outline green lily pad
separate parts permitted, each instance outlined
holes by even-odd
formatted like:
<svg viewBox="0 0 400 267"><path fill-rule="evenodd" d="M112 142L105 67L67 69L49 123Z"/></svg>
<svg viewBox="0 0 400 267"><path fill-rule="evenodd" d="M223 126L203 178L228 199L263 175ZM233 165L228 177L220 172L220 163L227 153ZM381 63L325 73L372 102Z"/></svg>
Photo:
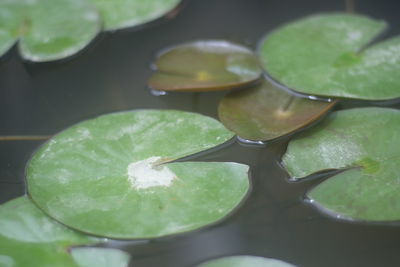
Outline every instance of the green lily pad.
<svg viewBox="0 0 400 267"><path fill-rule="evenodd" d="M198 267L293 267L294 265L279 260L267 258L256 256L228 256L230 257L225 257L209 261L202 264L198 265Z"/></svg>
<svg viewBox="0 0 400 267"><path fill-rule="evenodd" d="M170 162L176 159L211 148L232 138L233 134L224 128L218 121L198 114L169 110L140 110L106 115L80 123L62 132L51 139L33 156L27 168L27 180L29 192L35 202L49 215L69 226L95 235L119 238L151 238L189 231L220 220L233 210L243 199L249 189L248 166L236 163L210 162Z"/></svg>
<svg viewBox="0 0 400 267"><path fill-rule="evenodd" d="M56 0L1 0L0 5L0 56L7 52L15 42L19 39L19 49L23 58L33 61L41 62L61 59L72 55L86 47L100 31L102 22L106 30L111 30L139 25L161 17L174 9L179 4L181 0L148 0L144 1L136 0Z"/></svg>
<svg viewBox="0 0 400 267"><path fill-rule="evenodd" d="M113 249L95 248L81 248L72 246L93 244L101 241L100 239L89 237L71 230L49 218L40 210L26 197L19 197L0 206L0 266L13 267L20 267L29 266L36 267L51 266L73 266L78 267L101 266L113 266L122 267L127 266L129 259L128 255L121 251ZM103 265L106 261L110 265ZM87 255L89 251L92 255Z"/></svg>
<svg viewBox="0 0 400 267"><path fill-rule="evenodd" d="M400 151L398 147L398 134L400 130L400 111L386 108L356 108L332 113L332 115L314 128L301 134L294 140L289 143L287 151L283 158L283 164L292 177L299 179L322 170L333 169L342 169L342 172L323 182L309 192L309 197L314 204L321 207L330 213L336 214L340 217L372 221L389 221L400 220L400 208L399 165Z"/></svg>
<svg viewBox="0 0 400 267"><path fill-rule="evenodd" d="M242 138L249 140L262 141L271 140L290 133L309 125L328 112L333 107L336 102L325 102L301 98L286 92L281 89L276 87L267 81L253 88L229 93L222 100L219 105L219 117L222 123Z"/></svg>
<svg viewBox="0 0 400 267"><path fill-rule="evenodd" d="M45 61L54 60L66 57L76 53L82 49L96 36L100 29L100 23L97 11L87 2L82 0L38 0L34 1L24 0L1 0L0 5L0 56L4 53L19 39L19 48L21 53L24 58L32 61Z"/></svg>
<svg viewBox="0 0 400 267"><path fill-rule="evenodd" d="M310 16L288 24L271 33L262 43L259 51L264 68L272 77L289 88L305 94L372 100L384 100L400 97L400 69L400 37L396 37L365 48L379 34L386 28L386 22L374 20L364 16L335 13Z"/></svg>
<svg viewBox="0 0 400 267"><path fill-rule="evenodd" d="M111 30L130 27L152 21L165 15L173 10L182 0L145 0L147 1L139 0L90 0L96 7L99 11L104 22L104 28L107 30Z"/></svg>
<svg viewBox="0 0 400 267"><path fill-rule="evenodd" d="M225 41L215 40L200 41L179 45L165 51L159 56L155 63L157 70L150 78L148 84L153 89L163 91L210 91L231 89L253 83L260 78L262 72L258 61L251 50L245 47Z"/></svg>

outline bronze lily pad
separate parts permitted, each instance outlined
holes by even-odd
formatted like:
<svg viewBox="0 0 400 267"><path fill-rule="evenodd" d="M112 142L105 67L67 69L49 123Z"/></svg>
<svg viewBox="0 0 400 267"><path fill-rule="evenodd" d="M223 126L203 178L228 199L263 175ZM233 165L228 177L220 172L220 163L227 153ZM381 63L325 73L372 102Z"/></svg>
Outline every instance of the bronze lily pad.
<svg viewBox="0 0 400 267"><path fill-rule="evenodd" d="M251 89L240 91L232 92L226 95L219 104L219 117L222 123L240 137L248 140L267 141L286 135L309 125L317 120L324 115L335 105L336 101L327 102L308 99L296 96L276 87L267 81Z"/></svg>
<svg viewBox="0 0 400 267"><path fill-rule="evenodd" d="M162 52L155 63L156 71L150 78L148 84L153 90L168 91L209 91L230 89L247 85L257 81L260 77L262 73L259 63L252 51L245 47L225 41L214 40L208 41L200 41L179 45Z"/></svg>

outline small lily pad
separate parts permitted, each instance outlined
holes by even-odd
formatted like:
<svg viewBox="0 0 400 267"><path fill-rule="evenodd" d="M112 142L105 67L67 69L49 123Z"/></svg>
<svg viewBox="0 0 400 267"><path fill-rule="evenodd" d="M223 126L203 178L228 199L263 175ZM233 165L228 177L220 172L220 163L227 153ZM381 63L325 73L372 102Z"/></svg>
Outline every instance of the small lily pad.
<svg viewBox="0 0 400 267"><path fill-rule="evenodd" d="M380 33L386 28L386 23L358 15L335 13L310 16L288 24L272 32L262 43L260 49L260 56L265 69L272 77L289 88L305 94L372 100L385 100L400 97L400 69L400 37L396 37L371 46L367 46Z"/></svg>
<svg viewBox="0 0 400 267"><path fill-rule="evenodd" d="M66 57L76 53L82 49L96 36L100 29L100 22L98 14L92 5L86 1L78 0L38 0L34 1L24 0L1 0L0 5L0 56L4 53L19 39L19 50L24 58L33 61L45 61L54 60Z"/></svg>
<svg viewBox="0 0 400 267"><path fill-rule="evenodd" d="M249 140L260 141L264 141L271 140L290 133L309 125L328 112L334 106L335 102L325 102L301 98L286 92L281 89L276 87L267 81L253 88L229 93L222 100L219 105L219 117L222 123L242 138Z"/></svg>
<svg viewBox="0 0 400 267"><path fill-rule="evenodd" d="M214 119L197 114L170 110L139 110L106 115L80 123L62 132L51 139L33 156L27 168L28 190L34 201L49 215L69 226L95 235L119 238L150 238L190 231L220 220L233 210L244 199L249 187L248 166L236 163L212 162L170 162L176 159L219 145L232 138L233 134Z"/></svg>
<svg viewBox="0 0 400 267"><path fill-rule="evenodd" d="M230 89L246 85L256 81L260 78L262 72L258 61L251 50L245 47L225 41L214 40L208 41L198 41L177 46L163 52L155 62L155 66L157 70L149 79L149 87L156 90L167 91L209 91Z"/></svg>
<svg viewBox="0 0 400 267"><path fill-rule="evenodd" d="M94 244L101 241L100 239L89 237L71 230L49 218L40 210L26 197L20 197L0 206L0 265L8 267L15 266L30 266L34 267L53 266L72 266L79 267L106 266L127 267L129 260L129 256L125 253L121 251L113 249L97 248L86 248L72 247L74 246ZM103 265L106 261L110 265ZM92 255L87 255L89 250Z"/></svg>
<svg viewBox="0 0 400 267"><path fill-rule="evenodd" d="M112 30L136 26L159 18L165 15L174 9L182 0L145 0L147 1L139 0L90 0L96 7L99 11L104 22L104 28L107 30Z"/></svg>
<svg viewBox="0 0 400 267"><path fill-rule="evenodd" d="M372 108L359 108L335 112L325 120L314 128L301 134L295 139L289 143L287 151L283 158L283 164L292 177L299 179L322 170L333 169L344 170L323 182L309 192L309 197L314 204L323 208L330 213L342 217L360 220L377 221L389 221L400 220L400 192L399 163L400 155L398 134L400 130L400 111L394 109Z"/></svg>
<svg viewBox="0 0 400 267"><path fill-rule="evenodd" d="M229 256L208 261L202 264L198 265L198 267L294 267L294 265L279 260L262 257L256 256Z"/></svg>

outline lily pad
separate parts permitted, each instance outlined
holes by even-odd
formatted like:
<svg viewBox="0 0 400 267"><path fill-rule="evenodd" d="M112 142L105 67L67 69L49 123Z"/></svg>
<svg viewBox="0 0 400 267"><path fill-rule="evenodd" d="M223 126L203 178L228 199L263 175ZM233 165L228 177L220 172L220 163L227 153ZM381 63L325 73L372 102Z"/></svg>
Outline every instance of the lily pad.
<svg viewBox="0 0 400 267"><path fill-rule="evenodd" d="M242 138L249 140L262 141L271 140L286 135L311 124L324 115L333 107L336 102L325 102L301 98L286 92L281 89L276 87L267 81L253 88L229 93L222 100L219 105L219 117L222 123Z"/></svg>
<svg viewBox="0 0 400 267"><path fill-rule="evenodd" d="M46 61L64 58L76 53L82 49L96 36L100 29L100 23L98 14L94 8L87 1L79 0L38 0L34 1L26 0L1 0L0 5L0 56L4 53L19 39L19 50L24 58L33 61Z"/></svg>
<svg viewBox="0 0 400 267"><path fill-rule="evenodd" d="M170 162L182 157L211 148L232 138L233 134L214 119L197 114L170 110L139 110L106 115L80 123L58 134L48 142L33 156L27 168L28 190L34 201L49 215L69 226L95 235L119 238L150 238L190 231L220 220L233 210L244 199L249 187L248 166L236 163L210 162Z"/></svg>
<svg viewBox="0 0 400 267"><path fill-rule="evenodd" d="M315 95L372 100L385 100L400 97L400 69L400 36L369 46L370 42L386 28L386 23L358 15L335 13L310 16L288 24L271 33L262 43L259 52L264 67L270 76L286 86L301 93Z"/></svg>
<svg viewBox="0 0 400 267"><path fill-rule="evenodd" d="M294 140L289 143L287 151L283 158L283 164L292 177L299 179L322 170L333 169L343 170L342 172L323 182L309 192L309 197L314 204L321 207L330 213L342 217L360 220L377 221L389 221L400 220L400 203L399 198L400 192L399 163L400 155L398 135L400 131L400 111L392 109L372 107L368 108L359 108L335 112L320 124L306 132L302 133Z"/></svg>
<svg viewBox="0 0 400 267"><path fill-rule="evenodd" d="M101 241L100 239L89 237L71 230L52 220L48 217L40 210L26 197L20 197L0 206L0 265L8 267L15 266L30 266L34 267L53 266L72 266L79 267L102 266L114 266L123 267L127 266L130 257L125 253L121 251L113 249L95 248L81 248L72 246L86 245L96 243ZM110 265L103 265L106 261ZM90 250L91 256L87 255Z"/></svg>
<svg viewBox="0 0 400 267"><path fill-rule="evenodd" d="M294 265L279 260L262 257L256 256L231 256L216 259L215 260L211 260L202 264L198 265L198 267L293 267Z"/></svg>
<svg viewBox="0 0 400 267"><path fill-rule="evenodd" d="M104 22L104 28L107 30L112 30L136 26L154 20L163 16L172 11L182 0L145 0L147 1L139 0L90 0L96 7L99 11Z"/></svg>
<svg viewBox="0 0 400 267"><path fill-rule="evenodd" d="M260 78L262 72L257 59L254 55L252 51L245 47L225 41L217 40L210 40L206 41L198 41L176 46L161 53L155 63L157 70L149 79L149 87L156 90L167 91L209 91L230 89L250 84L256 81Z"/></svg>
<svg viewBox="0 0 400 267"><path fill-rule="evenodd" d="M7 52L15 42L19 41L19 49L23 58L37 62L61 59L73 55L88 45L101 29L101 23L108 30L130 27L145 23L163 16L174 9L180 2L180 0L148 0L144 1L138 0L56 0L1 0L0 5L0 56Z"/></svg>

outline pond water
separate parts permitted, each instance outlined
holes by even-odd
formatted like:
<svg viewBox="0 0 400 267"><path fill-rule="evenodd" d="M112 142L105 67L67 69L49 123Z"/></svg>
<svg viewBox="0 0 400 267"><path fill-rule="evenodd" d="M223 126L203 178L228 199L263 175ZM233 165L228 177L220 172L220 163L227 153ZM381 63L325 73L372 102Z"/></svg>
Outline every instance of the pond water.
<svg viewBox="0 0 400 267"><path fill-rule="evenodd" d="M85 51L74 57L60 62L37 64L21 62L15 49L0 61L0 135L51 135L79 121L108 112L138 108L176 109L196 112L216 118L218 103L226 92L192 93L172 93L156 96L145 86L151 72L151 65L158 51L170 46L194 40L224 39L246 45L254 49L265 33L286 22L306 15L324 11L344 11L344 1L326 1L310 0L298 2L283 0L186 0L185 8L172 20L146 28L101 34ZM264 144L248 144L234 140L219 149L193 156L189 160L232 161L245 163L251 166L252 192L246 202L230 217L215 225L190 233L149 241L112 241L106 245L123 249L132 254L132 266L191 266L215 257L240 254L257 255L280 259L299 266L397 266L400 262L399 248L400 226L360 223L338 220L322 213L304 200L304 194L320 180L312 179L302 182L290 182L286 173L280 166L280 157L284 153L288 137L275 142ZM0 204L25 193L24 167L30 156L43 141L0 141ZM400 34L400 6L394 1L382 1L365 0L354 3L357 12L384 19L392 26L387 35ZM366 105L362 102L341 104L338 108Z"/></svg>

